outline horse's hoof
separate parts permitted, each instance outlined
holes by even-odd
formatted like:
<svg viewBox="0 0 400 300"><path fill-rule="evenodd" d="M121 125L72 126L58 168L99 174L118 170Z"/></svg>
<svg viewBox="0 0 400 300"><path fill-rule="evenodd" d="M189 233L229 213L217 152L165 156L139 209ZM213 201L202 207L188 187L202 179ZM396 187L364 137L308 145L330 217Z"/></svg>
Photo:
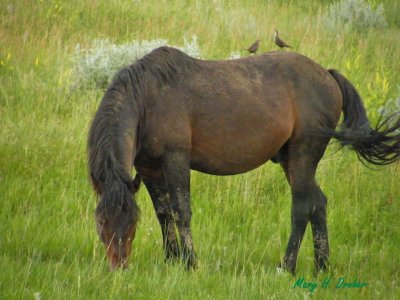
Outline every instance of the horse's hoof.
<svg viewBox="0 0 400 300"><path fill-rule="evenodd" d="M295 276L295 267L288 266L287 264L280 262L276 268L277 273L280 274L285 273L289 273L293 276Z"/></svg>
<svg viewBox="0 0 400 300"><path fill-rule="evenodd" d="M192 270L193 270L197 269L198 265L197 259L196 259L195 255L192 254L185 258L184 258L186 269L187 271Z"/></svg>

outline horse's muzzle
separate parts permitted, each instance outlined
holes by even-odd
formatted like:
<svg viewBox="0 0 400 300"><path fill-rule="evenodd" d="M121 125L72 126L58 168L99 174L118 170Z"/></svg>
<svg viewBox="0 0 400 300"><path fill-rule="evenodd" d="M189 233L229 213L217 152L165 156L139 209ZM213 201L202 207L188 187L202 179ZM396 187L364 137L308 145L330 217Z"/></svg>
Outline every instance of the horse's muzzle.
<svg viewBox="0 0 400 300"><path fill-rule="evenodd" d="M128 267L128 258L129 254L128 252L123 245L118 245L109 250L107 254L109 260L111 272L112 271L120 268L125 269Z"/></svg>
<svg viewBox="0 0 400 300"><path fill-rule="evenodd" d="M114 256L110 259L110 270L112 271L118 269L127 269L128 265L128 261L127 258L123 258L119 259L118 257Z"/></svg>

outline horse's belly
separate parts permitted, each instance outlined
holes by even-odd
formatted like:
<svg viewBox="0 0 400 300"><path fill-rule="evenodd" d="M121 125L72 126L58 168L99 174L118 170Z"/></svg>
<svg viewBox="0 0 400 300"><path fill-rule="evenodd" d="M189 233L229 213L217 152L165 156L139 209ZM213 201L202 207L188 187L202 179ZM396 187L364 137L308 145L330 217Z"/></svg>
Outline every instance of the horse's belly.
<svg viewBox="0 0 400 300"><path fill-rule="evenodd" d="M191 169L199 171L203 173L214 175L232 175L244 173L254 169L263 164L271 158L265 156L264 158L256 160L249 161L235 162L223 160L215 160L215 159L211 161L208 157L204 159L198 157L191 161Z"/></svg>
<svg viewBox="0 0 400 300"><path fill-rule="evenodd" d="M257 127L253 127L253 130L241 130L236 127L237 131L233 130L230 135L226 133L216 130L207 133L208 138L200 139L193 137L191 153L191 168L206 173L216 175L230 175L242 173L252 170L263 164L277 154L278 152L290 137L292 130L290 123L283 123L278 126L271 124Z"/></svg>

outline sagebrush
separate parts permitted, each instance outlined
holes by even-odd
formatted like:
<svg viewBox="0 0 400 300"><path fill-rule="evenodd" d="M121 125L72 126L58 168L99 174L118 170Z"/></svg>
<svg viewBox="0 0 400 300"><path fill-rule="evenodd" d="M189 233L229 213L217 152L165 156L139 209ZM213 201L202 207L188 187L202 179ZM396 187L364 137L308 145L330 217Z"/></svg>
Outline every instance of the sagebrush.
<svg viewBox="0 0 400 300"><path fill-rule="evenodd" d="M383 28L387 26L387 23L384 12L384 7L382 3L378 5L375 9L367 2L363 0L341 0L343 1L332 3L329 7L327 12L323 18L327 28L333 31L349 31L353 29L359 31L373 27L374 28Z"/></svg>

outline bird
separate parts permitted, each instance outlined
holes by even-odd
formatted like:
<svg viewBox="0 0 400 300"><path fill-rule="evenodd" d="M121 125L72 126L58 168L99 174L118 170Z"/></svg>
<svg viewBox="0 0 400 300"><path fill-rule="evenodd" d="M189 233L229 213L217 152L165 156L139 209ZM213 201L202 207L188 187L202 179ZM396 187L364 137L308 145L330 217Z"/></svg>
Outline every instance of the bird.
<svg viewBox="0 0 400 300"><path fill-rule="evenodd" d="M256 54L257 50L258 51L260 40L258 39L248 48L243 50L247 50L250 53Z"/></svg>
<svg viewBox="0 0 400 300"><path fill-rule="evenodd" d="M292 48L291 46L287 44L282 40L280 39L279 34L277 30L278 29L274 29L275 34L274 35L274 43L281 49L286 48L284 47Z"/></svg>

